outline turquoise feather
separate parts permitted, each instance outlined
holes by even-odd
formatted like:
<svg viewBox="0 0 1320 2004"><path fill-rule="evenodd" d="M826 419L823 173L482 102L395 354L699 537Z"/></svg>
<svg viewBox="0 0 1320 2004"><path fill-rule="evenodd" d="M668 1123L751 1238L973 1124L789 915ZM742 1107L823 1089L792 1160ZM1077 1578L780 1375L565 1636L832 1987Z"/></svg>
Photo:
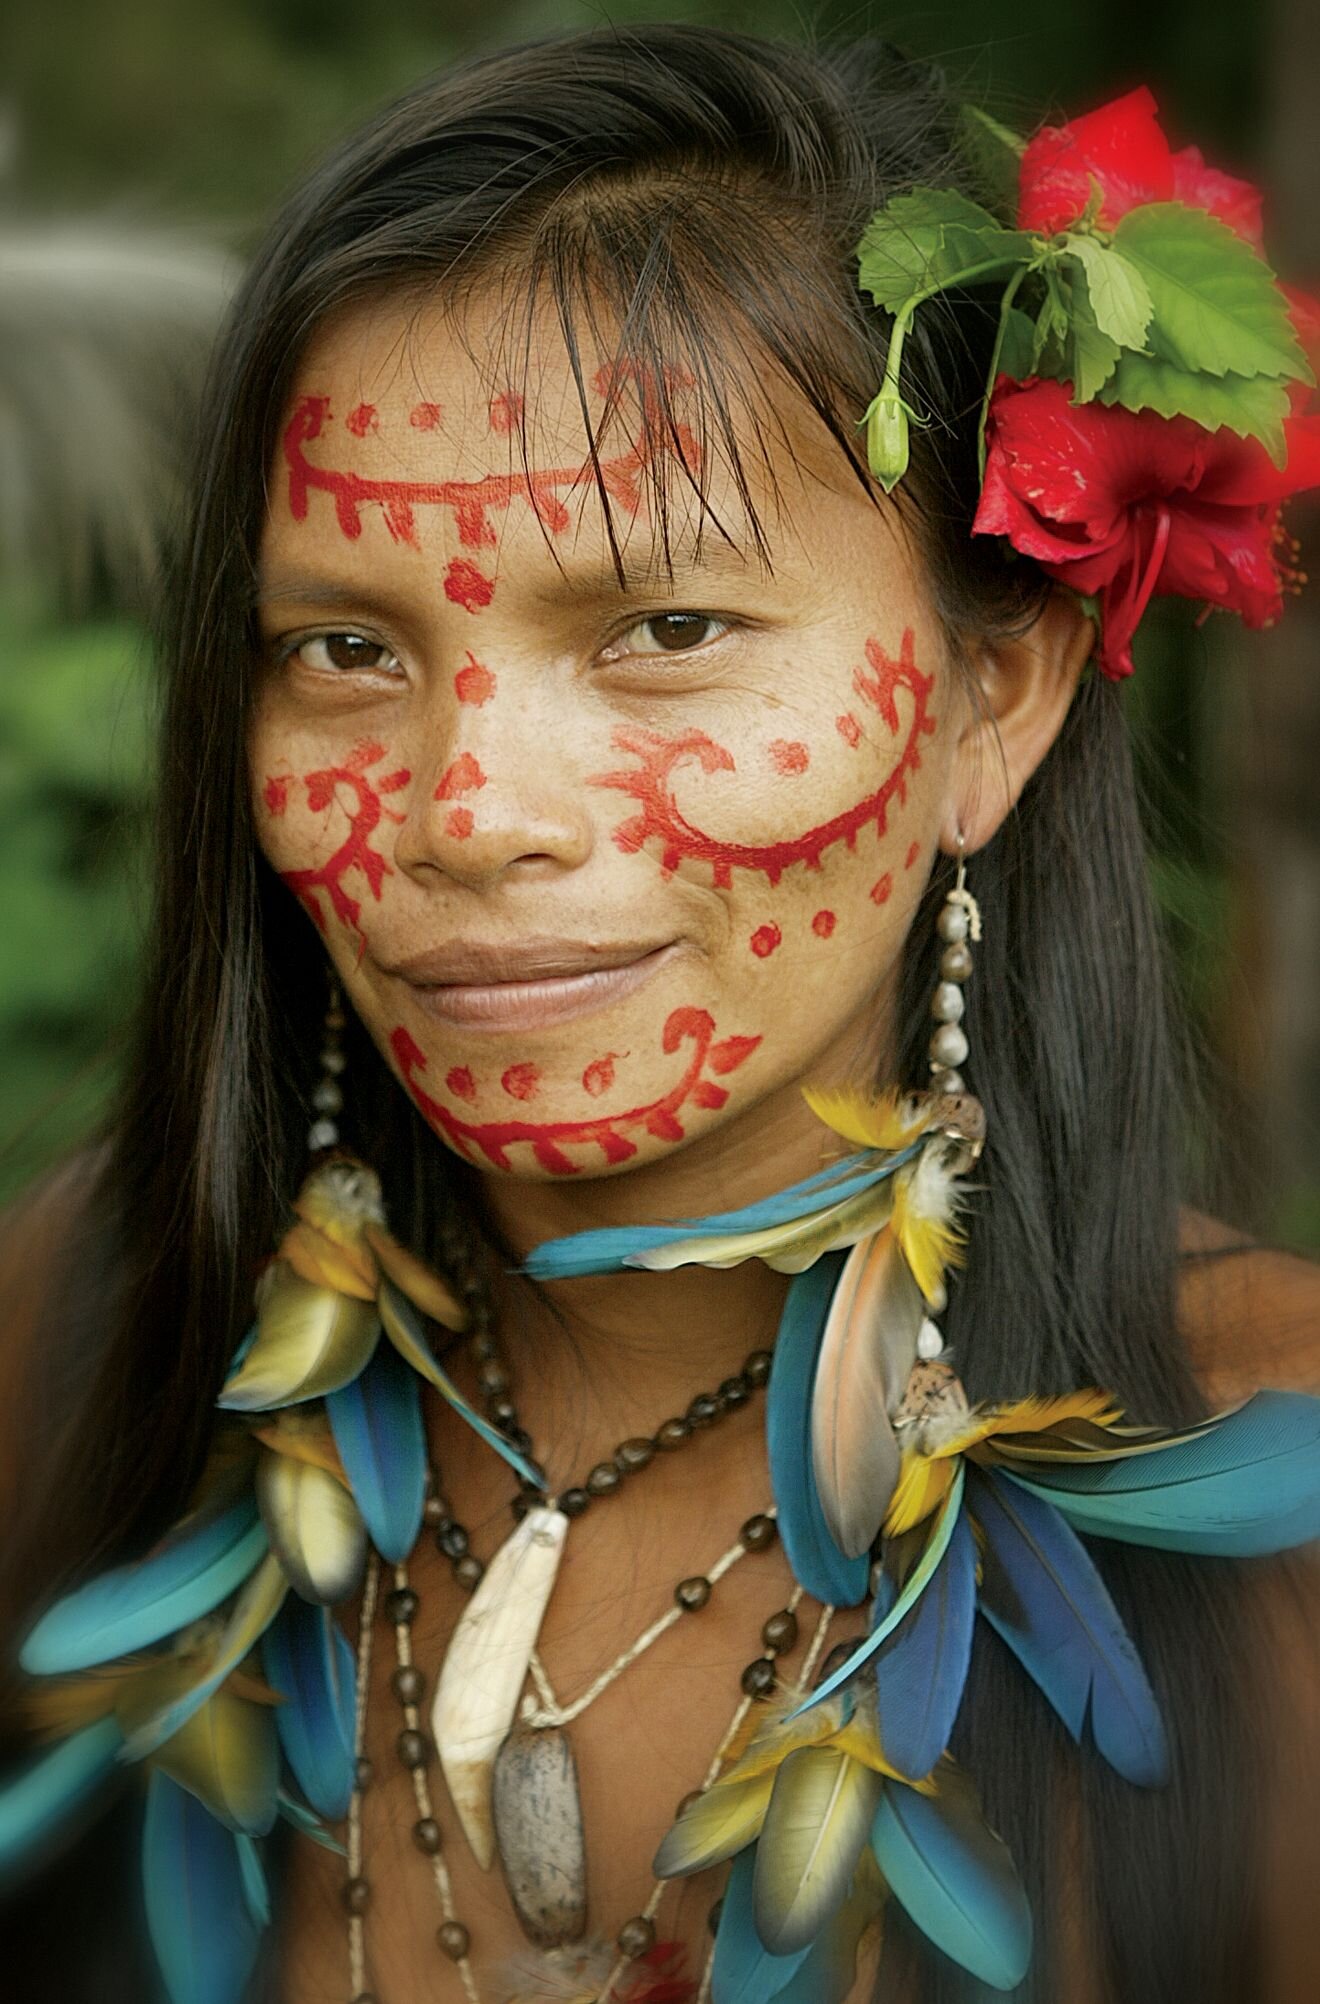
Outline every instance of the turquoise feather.
<svg viewBox="0 0 1320 2004"><path fill-rule="evenodd" d="M985 1825L969 1783L954 1769L939 1777L940 1793L931 1798L896 1783L887 1783L871 1832L872 1849L889 1889L915 1923L939 1949L986 1984L1001 1991L1014 1989L1026 1974L1032 1952L1032 1921L1029 1905L1007 1848Z"/></svg>
<svg viewBox="0 0 1320 2004"><path fill-rule="evenodd" d="M276 1557L267 1551L234 1602L206 1669L200 1671L196 1682L155 1713L139 1722L126 1736L121 1758L127 1761L143 1760L176 1734L188 1720L194 1716L254 1647L288 1595L288 1583Z"/></svg>
<svg viewBox="0 0 1320 2004"><path fill-rule="evenodd" d="M1272 1553L1320 1537L1320 1399L1302 1394L1266 1390L1205 1428L1185 1437L1122 1459L1050 1463L1004 1469L1011 1480L1048 1499L1076 1529L1124 1542L1211 1556L1248 1557Z"/></svg>
<svg viewBox="0 0 1320 2004"><path fill-rule="evenodd" d="M426 1448L418 1377L391 1344L381 1344L359 1377L326 1397L324 1406L355 1499L376 1548L391 1564L403 1561L411 1551L420 1529L426 1474Z"/></svg>
<svg viewBox="0 0 1320 2004"><path fill-rule="evenodd" d="M316 1814L284 1789L277 1791L278 1815L292 1827L310 1838L322 1847L342 1857L346 1855L345 1846L329 1832Z"/></svg>
<svg viewBox="0 0 1320 2004"><path fill-rule="evenodd" d="M263 1929L270 1924L271 1909L268 1885L257 1842L246 1832L238 1832L235 1837L243 1886L249 1914L257 1927Z"/></svg>
<svg viewBox="0 0 1320 2004"><path fill-rule="evenodd" d="M354 1776L355 1658L330 1609L310 1605L291 1594L261 1644L266 1681L285 1700L274 1712L280 1739L288 1763L309 1804L321 1815L337 1821L347 1812Z"/></svg>
<svg viewBox="0 0 1320 2004"><path fill-rule="evenodd" d="M1141 1661L1104 1584L1077 1535L1045 1499L990 1472L978 1472L968 1503L986 1539L980 1604L983 1615L1012 1649L1079 1743L1088 1725L1097 1750L1125 1778L1140 1786L1159 1786L1169 1778L1169 1756L1162 1718Z"/></svg>
<svg viewBox="0 0 1320 2004"><path fill-rule="evenodd" d="M915 1781L928 1775L947 1748L959 1710L970 1663L976 1606L976 1546L965 1513L957 1519L946 1551L916 1607L886 1641L875 1658L876 1704L880 1740L886 1761ZM885 1574L874 1599L873 1622L877 1623L889 1613L898 1594L894 1583Z"/></svg>
<svg viewBox="0 0 1320 2004"><path fill-rule="evenodd" d="M234 1835L191 1795L160 1771L150 1774L143 1842L143 1869L149 1932L171 2004L238 2004L256 1960L261 1932L252 1916L243 1863Z"/></svg>
<svg viewBox="0 0 1320 2004"><path fill-rule="evenodd" d="M29 1762L22 1770L0 1786L0 1870L7 1870L52 1832L90 1796L116 1766L123 1735L112 1716L81 1729Z"/></svg>
<svg viewBox="0 0 1320 2004"><path fill-rule="evenodd" d="M794 1718L816 1705L853 1679L915 1607L938 1568L955 1530L962 1504L965 1475L964 1465L960 1460L955 1467L947 1494L936 1516L924 1552L893 1605L842 1665L820 1684L788 1717Z"/></svg>
<svg viewBox="0 0 1320 2004"><path fill-rule="evenodd" d="M605 1228L578 1233L540 1245L527 1256L522 1270L533 1278L544 1280L618 1271L628 1266L637 1254L683 1240L755 1231L801 1219L877 1184L911 1158L921 1144L920 1140L889 1155L860 1151L786 1189L740 1209L699 1218L675 1221L672 1225Z"/></svg>
<svg viewBox="0 0 1320 2004"><path fill-rule="evenodd" d="M544 1491L545 1479L498 1430L472 1408L434 1356L422 1317L410 1299L387 1278L381 1284L378 1301L384 1333L408 1365L439 1390L456 1413L530 1485Z"/></svg>
<svg viewBox="0 0 1320 2004"><path fill-rule="evenodd" d="M869 1560L865 1554L849 1559L837 1546L826 1524L816 1485L811 1444L811 1392L821 1337L845 1254L828 1254L792 1281L784 1303L767 1394L766 1437L771 1480L777 1506L778 1527L795 1579L820 1603L853 1607L865 1596L869 1577Z"/></svg>
<svg viewBox="0 0 1320 2004"><path fill-rule="evenodd" d="M248 1577L268 1549L254 1496L250 1495L216 1515L186 1519L151 1553L138 1562L105 1573L61 1599L34 1626L20 1652L21 1667L31 1675L63 1674L92 1667L148 1647L212 1611Z"/></svg>
<svg viewBox="0 0 1320 2004"><path fill-rule="evenodd" d="M756 1930L753 1907L753 1887L756 1847L752 1844L735 1858L723 1895L715 1944L712 1978L712 2004L771 2004L805 1961L810 1949L806 1947L784 1956L771 1955L762 1944Z"/></svg>

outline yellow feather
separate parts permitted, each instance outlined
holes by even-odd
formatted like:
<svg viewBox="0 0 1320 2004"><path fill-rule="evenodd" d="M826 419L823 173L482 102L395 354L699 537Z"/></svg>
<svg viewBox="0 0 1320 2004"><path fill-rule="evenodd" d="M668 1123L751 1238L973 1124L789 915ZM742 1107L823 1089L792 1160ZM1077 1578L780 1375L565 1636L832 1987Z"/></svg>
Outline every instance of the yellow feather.
<svg viewBox="0 0 1320 2004"><path fill-rule="evenodd" d="M902 1456L899 1479L885 1519L884 1530L887 1536L901 1535L925 1520L944 1502L953 1480L954 1462L943 1450L938 1457L908 1452Z"/></svg>
<svg viewBox="0 0 1320 2004"><path fill-rule="evenodd" d="M382 1271L423 1313L452 1331L461 1331L467 1327L467 1314L446 1282L421 1260L398 1241L381 1225L370 1223L365 1227L366 1240Z"/></svg>
<svg viewBox="0 0 1320 2004"><path fill-rule="evenodd" d="M951 1173L941 1168L942 1147L938 1143L923 1150L914 1164L899 1171L894 1179L892 1226L922 1295L930 1303L940 1296L945 1267L963 1261L963 1237L954 1224L958 1188Z"/></svg>
<svg viewBox="0 0 1320 2004"><path fill-rule="evenodd" d="M716 1782L685 1810L661 1843L651 1867L656 1878L683 1877L731 1857L758 1837L773 1789L775 1774L768 1772L740 1783Z"/></svg>
<svg viewBox="0 0 1320 2004"><path fill-rule="evenodd" d="M278 1743L272 1710L253 1704L222 1686L151 1758L151 1762L201 1799L213 1813L233 1828L259 1827L266 1819L262 1812L274 1801L279 1769Z"/></svg>
<svg viewBox="0 0 1320 2004"><path fill-rule="evenodd" d="M301 1218L288 1231L281 1242L277 1256L284 1261L304 1280L316 1285L329 1287L366 1301L374 1301L378 1286L377 1268L364 1247L345 1245Z"/></svg>
<svg viewBox="0 0 1320 2004"><path fill-rule="evenodd" d="M842 1702L837 1697L792 1720L786 1720L777 1706L775 1715L761 1722L739 1760L715 1783L717 1787L744 1782L777 1769L789 1754L803 1747L826 1742L837 1730L842 1720ZM788 1710L801 1701L801 1693L789 1700Z"/></svg>
<svg viewBox="0 0 1320 2004"><path fill-rule="evenodd" d="M894 1151L907 1145L921 1132L927 1121L927 1104L923 1098L893 1089L873 1101L854 1090L805 1087L803 1094L812 1111L833 1130L861 1147Z"/></svg>

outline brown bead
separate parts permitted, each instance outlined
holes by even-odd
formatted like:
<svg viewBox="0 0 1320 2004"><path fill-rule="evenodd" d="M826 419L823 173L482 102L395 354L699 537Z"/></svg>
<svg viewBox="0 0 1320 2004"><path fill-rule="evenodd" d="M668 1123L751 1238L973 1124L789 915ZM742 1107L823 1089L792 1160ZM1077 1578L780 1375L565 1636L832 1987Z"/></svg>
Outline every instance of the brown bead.
<svg viewBox="0 0 1320 2004"><path fill-rule="evenodd" d="M419 1605L418 1595L411 1588L396 1588L387 1595L385 1601L385 1611L388 1619L395 1624L408 1624L415 1618Z"/></svg>
<svg viewBox="0 0 1320 2004"><path fill-rule="evenodd" d="M694 1805L702 1799L705 1791L699 1789L691 1791L682 1798L678 1804L675 1813L675 1821L679 1819Z"/></svg>
<svg viewBox="0 0 1320 2004"><path fill-rule="evenodd" d="M777 1530L775 1519L763 1514L756 1514L743 1524L740 1531L740 1541L748 1551L759 1551L767 1548L775 1541Z"/></svg>
<svg viewBox="0 0 1320 2004"><path fill-rule="evenodd" d="M458 1962L468 1955L470 1943L469 1930L459 1921L447 1921L437 1930L437 1942L442 1951L452 1960Z"/></svg>
<svg viewBox="0 0 1320 2004"><path fill-rule="evenodd" d="M438 1495L431 1495L425 1498L423 1506L422 1521L425 1528L435 1530L450 1520L450 1513L446 1499Z"/></svg>
<svg viewBox="0 0 1320 2004"><path fill-rule="evenodd" d="M506 1440L521 1454L529 1455L533 1452L534 1444L531 1435L521 1425L517 1424L515 1414L515 1423L502 1423L501 1429Z"/></svg>
<svg viewBox="0 0 1320 2004"><path fill-rule="evenodd" d="M440 1851L442 1842L441 1830L437 1821L431 1817L425 1817L416 1821L412 1827L413 1840L418 1849L425 1855L434 1856Z"/></svg>
<svg viewBox="0 0 1320 2004"><path fill-rule="evenodd" d="M692 1423L687 1418L671 1418L662 1424L657 1431L655 1437L656 1447L662 1451L673 1451L684 1445L691 1435L693 1430Z"/></svg>
<svg viewBox="0 0 1320 2004"><path fill-rule="evenodd" d="M372 1782L374 1778L374 1769L372 1761L366 1757L360 1757L355 1761L354 1774L355 1786L359 1792L364 1791Z"/></svg>
<svg viewBox="0 0 1320 2004"><path fill-rule="evenodd" d="M791 1610L786 1609L775 1613L762 1625L761 1638L767 1650L780 1653L790 1650L798 1639L798 1624L796 1616Z"/></svg>
<svg viewBox="0 0 1320 2004"><path fill-rule="evenodd" d="M722 1912L723 1897L715 1901L708 1913L706 1926L713 1937L717 1932Z"/></svg>
<svg viewBox="0 0 1320 2004"><path fill-rule="evenodd" d="M727 1412L736 1410L747 1404L750 1398L750 1388L740 1375L723 1380L717 1390L717 1396L723 1408Z"/></svg>
<svg viewBox="0 0 1320 2004"><path fill-rule="evenodd" d="M417 1729L408 1728L399 1734L396 1745L399 1758L406 1767L413 1769L424 1767L431 1757L431 1744L427 1735Z"/></svg>
<svg viewBox="0 0 1320 2004"><path fill-rule="evenodd" d="M822 1683L845 1663L864 1638L854 1637L839 1642L830 1649L819 1668L817 1675L817 1684Z"/></svg>
<svg viewBox="0 0 1320 2004"><path fill-rule="evenodd" d="M558 1506L563 1515L571 1519L581 1516L588 1508L592 1498L586 1489L579 1486L570 1488L562 1492L558 1499Z"/></svg>
<svg viewBox="0 0 1320 2004"><path fill-rule="evenodd" d="M460 1524L452 1522L437 1533L435 1541L437 1549L445 1556L453 1560L461 1559L469 1550L469 1537L465 1528Z"/></svg>
<svg viewBox="0 0 1320 2004"><path fill-rule="evenodd" d="M365 1913L370 1903L371 1896L368 1881L363 1877L350 1878L344 1883L341 1894L343 1904L347 1912L352 1915L361 1915Z"/></svg>
<svg viewBox="0 0 1320 2004"><path fill-rule="evenodd" d="M415 1706L420 1703L425 1691L425 1676L415 1665L401 1665L391 1675L391 1687L395 1696L403 1705Z"/></svg>
<svg viewBox="0 0 1320 2004"><path fill-rule="evenodd" d="M496 1358L489 1358L480 1364L477 1375L479 1383L483 1391L493 1396L503 1395L508 1392L510 1385L509 1374L503 1363Z"/></svg>
<svg viewBox="0 0 1320 2004"><path fill-rule="evenodd" d="M651 1439L643 1437L633 1437L619 1444L614 1456L615 1464L623 1474L633 1473L647 1466L654 1457L655 1445Z"/></svg>
<svg viewBox="0 0 1320 2004"><path fill-rule="evenodd" d="M764 1349L757 1349L747 1355L742 1366L742 1375L753 1388L763 1387L769 1380L773 1361L772 1353Z"/></svg>
<svg viewBox="0 0 1320 2004"><path fill-rule="evenodd" d="M654 1924L644 1916L639 1915L631 1918L623 1924L616 1938L620 1952L631 1959L636 1959L646 1954L654 1947L656 1938Z"/></svg>
<svg viewBox="0 0 1320 2004"><path fill-rule="evenodd" d="M741 1689L749 1697L755 1699L767 1699L774 1690L777 1682L775 1666L772 1660L766 1657L759 1657L746 1666L740 1678Z"/></svg>
<svg viewBox="0 0 1320 2004"><path fill-rule="evenodd" d="M709 1426L720 1416L720 1408L717 1400L711 1394L701 1394L692 1400L687 1409L687 1418L694 1428L703 1428Z"/></svg>
<svg viewBox="0 0 1320 2004"><path fill-rule="evenodd" d="M490 1417L497 1426L504 1428L516 1421L517 1416L515 1407L506 1396L493 1401L490 1407Z"/></svg>
<svg viewBox="0 0 1320 2004"><path fill-rule="evenodd" d="M585 1485L587 1491L593 1497L611 1494L618 1490L622 1482L622 1476L617 1466L612 1462L602 1462L591 1469L586 1478Z"/></svg>
<svg viewBox="0 0 1320 2004"><path fill-rule="evenodd" d="M483 1563L473 1555L467 1554L455 1563L453 1569L454 1578L465 1591L473 1591L484 1575L485 1568Z"/></svg>
<svg viewBox="0 0 1320 2004"><path fill-rule="evenodd" d="M955 942L946 947L940 958L940 973L943 980L962 984L969 979L973 970L973 958L967 945L962 942Z"/></svg>
<svg viewBox="0 0 1320 2004"><path fill-rule="evenodd" d="M709 1579L702 1576L693 1576L682 1581L675 1587L675 1599L679 1606L688 1611L695 1611L705 1606L709 1600L712 1588Z"/></svg>

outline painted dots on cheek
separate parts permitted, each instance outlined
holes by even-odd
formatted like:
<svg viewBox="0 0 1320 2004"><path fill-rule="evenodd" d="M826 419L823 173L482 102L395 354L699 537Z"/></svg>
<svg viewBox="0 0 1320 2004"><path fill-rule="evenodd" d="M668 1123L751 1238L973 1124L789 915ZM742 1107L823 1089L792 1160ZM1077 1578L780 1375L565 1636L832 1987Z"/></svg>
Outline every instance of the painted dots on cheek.
<svg viewBox="0 0 1320 2004"><path fill-rule="evenodd" d="M520 1101L530 1101L536 1096L541 1075L538 1067L532 1063L524 1062L508 1067L501 1076L501 1088L511 1097Z"/></svg>
<svg viewBox="0 0 1320 2004"><path fill-rule="evenodd" d="M423 402L414 406L409 413L409 424L414 429L424 431L432 431L438 428L443 420L442 406L433 402Z"/></svg>
<svg viewBox="0 0 1320 2004"><path fill-rule="evenodd" d="M767 958L776 951L782 941L782 932L778 925L770 921L757 928L751 936L749 943L752 953L759 958Z"/></svg>
<svg viewBox="0 0 1320 2004"><path fill-rule="evenodd" d="M905 870L910 870L916 862L921 852L919 841L913 841L909 846L906 854L904 866Z"/></svg>
<svg viewBox="0 0 1320 2004"><path fill-rule="evenodd" d="M822 909L815 914L811 922L813 933L821 939L828 939L834 933L837 921L835 913L828 909Z"/></svg>
<svg viewBox="0 0 1320 2004"><path fill-rule="evenodd" d="M588 1064L582 1073L582 1086L591 1097L599 1097L614 1085L616 1063L629 1054L610 1051Z"/></svg>
<svg viewBox="0 0 1320 2004"><path fill-rule="evenodd" d="M445 596L463 609L475 614L489 606L494 596L494 582L483 574L475 564L468 559L456 558L449 563L443 582Z"/></svg>
<svg viewBox="0 0 1320 2004"><path fill-rule="evenodd" d="M471 753L463 752L450 763L437 785L433 797L439 800L455 799L466 793L478 790L486 785L486 777L477 759Z"/></svg>
<svg viewBox="0 0 1320 2004"><path fill-rule="evenodd" d="M776 771L785 776L801 774L808 769L810 759L807 747L799 741L789 741L780 739L771 742L768 748L770 759Z"/></svg>
<svg viewBox="0 0 1320 2004"><path fill-rule="evenodd" d="M869 896L876 905L882 905L887 902L892 893L893 881L891 873L887 872L872 886Z"/></svg>
<svg viewBox="0 0 1320 2004"><path fill-rule="evenodd" d="M284 815L288 805L290 781L288 777L276 775L267 779L263 789L263 799L268 812L274 816Z"/></svg>
<svg viewBox="0 0 1320 2004"><path fill-rule="evenodd" d="M364 438L370 431L378 430L377 411L375 405L363 402L356 406L345 419L346 428L356 438Z"/></svg>
<svg viewBox="0 0 1320 2004"><path fill-rule="evenodd" d="M862 727L856 716L849 712L835 718L835 726L840 735L849 746L855 749L861 741Z"/></svg>
<svg viewBox="0 0 1320 2004"><path fill-rule="evenodd" d="M460 703L480 707L494 695L496 688L496 679L492 671L477 661L469 650L465 665L456 672L455 679L455 694Z"/></svg>
<svg viewBox="0 0 1320 2004"><path fill-rule="evenodd" d="M467 1066L453 1067L447 1072L445 1080L446 1087L453 1096L469 1103L476 1098L477 1087L474 1075Z"/></svg>
<svg viewBox="0 0 1320 2004"><path fill-rule="evenodd" d="M509 390L495 396L489 404L489 421L492 430L505 435L512 432L522 419L524 404L522 396Z"/></svg>

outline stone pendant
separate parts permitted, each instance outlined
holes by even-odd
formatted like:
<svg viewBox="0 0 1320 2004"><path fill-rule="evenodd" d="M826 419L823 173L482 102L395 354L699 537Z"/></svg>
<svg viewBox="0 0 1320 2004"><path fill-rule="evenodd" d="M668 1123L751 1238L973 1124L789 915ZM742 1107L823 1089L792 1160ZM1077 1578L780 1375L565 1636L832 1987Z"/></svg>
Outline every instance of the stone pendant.
<svg viewBox="0 0 1320 2004"><path fill-rule="evenodd" d="M492 1803L496 1845L519 1924L530 1941L548 1949L579 1940L585 1931L587 1912L585 1845L575 1757L567 1731L559 1728L533 1729L518 1721L505 1739L495 1762Z"/></svg>

